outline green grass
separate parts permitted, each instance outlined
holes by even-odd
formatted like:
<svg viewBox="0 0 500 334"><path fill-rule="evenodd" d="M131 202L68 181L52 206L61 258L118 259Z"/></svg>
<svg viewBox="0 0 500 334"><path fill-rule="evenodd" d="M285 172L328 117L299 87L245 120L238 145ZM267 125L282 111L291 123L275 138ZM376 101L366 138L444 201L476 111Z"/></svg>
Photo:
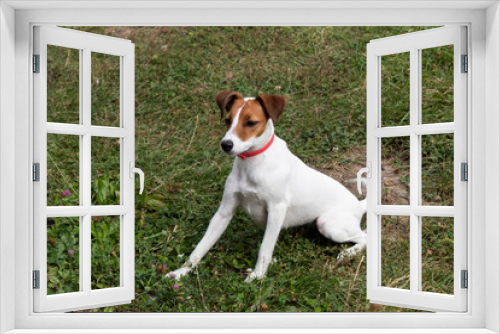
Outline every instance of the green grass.
<svg viewBox="0 0 500 334"><path fill-rule="evenodd" d="M136 44L136 165L147 174L144 195L136 195L136 297L130 304L93 310L101 312L326 312L405 311L409 310L370 304L366 298L366 251L347 262L338 264L335 259L338 253L349 245L338 245L322 237L312 225L286 230L281 233L274 252L276 263L272 264L265 279L251 284L243 284L247 268L253 268L264 232L239 211L227 230L194 272L179 283L164 278L165 273L182 265L203 235L220 202L225 181L234 161L220 152L219 145L225 129L214 100L219 90L237 90L245 96L254 96L261 93L284 95L290 100L276 128L277 135L286 140L291 151L313 167L343 182L354 177L366 161L366 45L370 40L424 29L417 27L79 27L80 30L129 39ZM78 290L78 228L72 220L60 218L48 222L49 294ZM77 203L78 146L66 136L50 134L48 144L53 162L49 170L48 202L64 205ZM53 105L50 122L73 122L78 109L78 90L74 88L75 55L71 51L59 52L55 49L50 56L49 75L54 94L49 91L49 105ZM92 244L93 288L116 285L119 243L116 226L110 219L100 219L95 225ZM112 60L92 65L93 115L98 125L113 125L116 121L116 65ZM108 173L118 161L114 153L119 147L117 141L100 141L93 162L101 164L93 169L93 204L114 204L119 196L117 176ZM449 153L449 144L439 156L440 143L435 141L428 145L427 160L434 179L424 195L434 203L437 198L449 198L451 182L445 165ZM440 90L446 76L442 76L450 51L444 48L426 78L430 88L424 87L423 97L434 110L445 111L449 108L449 94ZM438 255L450 248L450 243L433 243L426 255L429 265L425 279L441 292L446 292L450 278L449 257ZM393 171L404 168L409 156L398 140L389 143L384 161ZM388 88L388 101L398 104L389 118L395 122L405 118L400 90ZM403 87L408 78L402 70L404 63L396 61L387 79L390 87ZM409 248L409 240L395 227L389 236L398 242L388 244L387 254L398 254L397 249ZM439 239L433 230L450 233L449 222L431 222L426 237L429 242ZM388 255L383 262L391 268L392 282L400 276L405 264ZM409 184L409 179L402 174L395 186L405 190ZM441 113L431 114L426 118L433 122L446 120ZM59 105L62 96L72 101ZM61 192L70 189L71 195L63 197Z"/></svg>

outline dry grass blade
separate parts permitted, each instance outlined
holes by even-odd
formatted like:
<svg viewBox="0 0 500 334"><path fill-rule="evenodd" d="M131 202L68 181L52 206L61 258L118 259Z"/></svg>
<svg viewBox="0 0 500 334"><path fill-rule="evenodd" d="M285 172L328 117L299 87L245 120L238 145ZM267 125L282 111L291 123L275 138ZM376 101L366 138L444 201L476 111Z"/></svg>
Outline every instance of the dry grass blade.
<svg viewBox="0 0 500 334"><path fill-rule="evenodd" d="M320 300L321 292L323 286L324 276L326 269L326 268L328 265L330 259L328 256L326 262L325 260L325 265L323 267L322 271L320 284L318 292L316 302L316 306Z"/></svg>
<svg viewBox="0 0 500 334"><path fill-rule="evenodd" d="M365 256L362 256L362 257L357 267L354 278L350 282L345 304L346 309L348 307L348 303L351 295L351 293L354 283L358 277L360 268L364 260Z"/></svg>
<svg viewBox="0 0 500 334"><path fill-rule="evenodd" d="M206 305L203 292L199 275L198 267L196 267L196 273L197 277L198 287L200 294L200 299L203 307L206 312L208 312L209 311Z"/></svg>
<svg viewBox="0 0 500 334"><path fill-rule="evenodd" d="M398 278L394 280L390 280L387 285L389 287L396 287L401 289L408 285L410 280L410 276L409 274ZM404 285L403 286L399 286L396 284L402 281L406 281Z"/></svg>

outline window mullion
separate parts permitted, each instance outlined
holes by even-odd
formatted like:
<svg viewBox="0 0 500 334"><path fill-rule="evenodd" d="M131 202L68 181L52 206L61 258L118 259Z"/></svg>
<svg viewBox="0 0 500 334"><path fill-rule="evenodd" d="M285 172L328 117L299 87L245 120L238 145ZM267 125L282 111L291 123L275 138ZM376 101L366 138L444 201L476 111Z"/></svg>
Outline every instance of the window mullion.
<svg viewBox="0 0 500 334"><path fill-rule="evenodd" d="M420 72L419 49L412 49L410 52L410 125L411 129L410 138L410 208L411 212L410 217L410 292L417 293L420 287L420 249L419 216L417 216L414 209L420 204L420 179L421 175L420 150L420 136L416 134L414 130L420 122Z"/></svg>
<svg viewBox="0 0 500 334"><path fill-rule="evenodd" d="M91 218L90 214L91 198L91 134L89 130L87 133L82 136L82 147L81 151L82 175L81 186L83 193L81 197L83 202L83 206L88 209L82 220L82 225L80 241L81 267L82 269L81 276L83 291L87 293L91 293ZM83 59L81 63L83 68L81 72L82 77L80 83L82 91L82 125L88 128L91 126L91 52L89 48L83 49Z"/></svg>
<svg viewBox="0 0 500 334"><path fill-rule="evenodd" d="M106 137L115 138L123 138L129 136L131 132L130 130L122 128L100 126L96 126L59 123L54 123L48 122L46 125L47 133L55 134L76 135L82 136L90 132L92 136Z"/></svg>
<svg viewBox="0 0 500 334"><path fill-rule="evenodd" d="M455 211L453 206L415 206L412 208L408 205L375 205L372 211L374 214L381 215L409 216L412 212L413 213L420 217L454 217Z"/></svg>
<svg viewBox="0 0 500 334"><path fill-rule="evenodd" d="M455 126L453 122L449 122L445 123L422 124L411 126L405 126L383 127L377 128L373 130L373 135L379 138L397 137L408 136L412 133L420 135L426 135L441 134L454 133Z"/></svg>

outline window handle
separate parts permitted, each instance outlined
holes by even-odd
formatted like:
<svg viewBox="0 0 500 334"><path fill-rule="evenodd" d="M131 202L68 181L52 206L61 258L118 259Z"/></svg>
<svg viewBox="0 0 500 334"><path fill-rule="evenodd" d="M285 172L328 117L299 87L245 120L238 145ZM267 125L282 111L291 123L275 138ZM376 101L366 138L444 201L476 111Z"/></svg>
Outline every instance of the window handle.
<svg viewBox="0 0 500 334"><path fill-rule="evenodd" d="M362 168L358 171L357 176L357 187L359 194L363 194L362 193L361 185L362 181L361 175L365 173L367 174L367 178L371 178L371 162L367 162L367 167Z"/></svg>
<svg viewBox="0 0 500 334"><path fill-rule="evenodd" d="M140 180L140 190L139 194L142 194L144 189L144 172L139 168L134 167L134 162L130 162L129 164L130 178L133 179L134 179L134 175L135 173L139 174Z"/></svg>

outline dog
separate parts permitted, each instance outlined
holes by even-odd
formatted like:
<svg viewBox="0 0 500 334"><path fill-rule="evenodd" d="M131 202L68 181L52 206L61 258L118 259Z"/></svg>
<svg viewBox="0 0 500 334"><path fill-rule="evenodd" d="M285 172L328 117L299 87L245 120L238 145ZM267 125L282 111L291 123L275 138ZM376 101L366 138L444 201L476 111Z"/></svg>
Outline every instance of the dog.
<svg viewBox="0 0 500 334"><path fill-rule="evenodd" d="M277 95L262 95L244 98L240 93L233 91L220 91L216 97L216 102L226 123L227 131L221 142L221 148L224 153L235 158L232 170L226 181L221 204L211 221L205 234L183 266L167 275L178 280L196 266L208 251L215 244L226 229L238 207L242 207L253 222L266 229L254 270L250 270L246 282L264 277L271 262L274 248L281 230L285 228L316 222L319 233L337 243L354 243L354 245L338 254L338 261L352 256L364 248L367 242L366 232L361 229L360 222L366 211L366 199L360 201L346 188L338 182L306 165L288 149L286 142L275 135L274 127L284 110L287 98Z"/></svg>

